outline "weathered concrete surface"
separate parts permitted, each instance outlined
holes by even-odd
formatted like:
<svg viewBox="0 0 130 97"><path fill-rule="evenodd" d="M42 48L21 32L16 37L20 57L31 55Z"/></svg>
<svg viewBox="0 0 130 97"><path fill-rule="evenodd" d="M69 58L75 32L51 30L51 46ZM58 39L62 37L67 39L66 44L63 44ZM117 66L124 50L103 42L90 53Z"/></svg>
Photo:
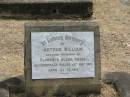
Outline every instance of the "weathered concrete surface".
<svg viewBox="0 0 130 97"><path fill-rule="evenodd" d="M24 3L24 4L27 3L73 3L86 2L92 2L92 0L0 0L0 4L10 4L21 3L19 4Z"/></svg>
<svg viewBox="0 0 130 97"><path fill-rule="evenodd" d="M103 78L103 80L107 83L113 83L119 92L121 96L122 97L130 97L130 74L123 72L113 72L109 73L106 73Z"/></svg>

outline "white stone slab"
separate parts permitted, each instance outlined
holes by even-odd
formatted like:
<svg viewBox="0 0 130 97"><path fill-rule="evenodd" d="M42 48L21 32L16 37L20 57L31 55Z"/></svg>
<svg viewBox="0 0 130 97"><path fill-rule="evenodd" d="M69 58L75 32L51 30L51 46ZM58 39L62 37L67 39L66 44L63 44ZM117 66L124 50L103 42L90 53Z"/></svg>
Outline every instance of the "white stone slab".
<svg viewBox="0 0 130 97"><path fill-rule="evenodd" d="M94 51L94 32L31 32L31 38L32 66L32 79L48 79L67 78L80 78L95 77L95 70Z"/></svg>

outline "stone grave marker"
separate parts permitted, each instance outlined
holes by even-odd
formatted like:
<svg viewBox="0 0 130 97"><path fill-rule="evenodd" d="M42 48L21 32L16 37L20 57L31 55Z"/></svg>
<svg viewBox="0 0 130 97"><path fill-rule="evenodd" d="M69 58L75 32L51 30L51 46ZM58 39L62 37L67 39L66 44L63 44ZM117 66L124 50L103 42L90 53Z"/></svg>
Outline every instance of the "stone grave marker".
<svg viewBox="0 0 130 97"><path fill-rule="evenodd" d="M25 71L26 93L26 97L37 97L55 95L55 96L76 95L84 95L93 92L99 93L100 91L101 66L100 65L100 35L98 25L92 22L86 21L46 21L48 22L38 23L34 23L26 24L25 27Z"/></svg>

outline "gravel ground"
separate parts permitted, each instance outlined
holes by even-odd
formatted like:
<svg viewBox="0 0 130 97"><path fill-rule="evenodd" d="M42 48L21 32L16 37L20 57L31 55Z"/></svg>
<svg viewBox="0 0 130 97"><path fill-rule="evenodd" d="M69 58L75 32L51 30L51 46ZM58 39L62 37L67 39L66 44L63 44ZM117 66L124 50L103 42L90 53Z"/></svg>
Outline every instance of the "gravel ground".
<svg viewBox="0 0 130 97"><path fill-rule="evenodd" d="M97 18L96 19L100 26L101 36L101 51L102 71L102 75L106 72L110 72L121 71L125 72L130 73L130 23L130 6L126 5L118 0L94 0L94 14L93 18ZM10 19L6 20L0 19L0 80L15 76L22 75L24 72L24 58L23 60L24 54L24 50L23 52L24 44L24 23L34 21L36 20L14 20ZM112 86L104 84L102 84L102 91L100 96L95 96L98 97L118 97L115 91ZM40 21L44 21L42 20L37 20ZM94 96L89 96L92 97Z"/></svg>
<svg viewBox="0 0 130 97"><path fill-rule="evenodd" d="M130 38L129 39L130 35L130 6L125 5L118 0L96 0L95 7L95 12L94 17L96 17L98 23L99 23L101 30L101 50L102 72L106 72L111 71L109 72L119 71L126 72L130 73Z"/></svg>

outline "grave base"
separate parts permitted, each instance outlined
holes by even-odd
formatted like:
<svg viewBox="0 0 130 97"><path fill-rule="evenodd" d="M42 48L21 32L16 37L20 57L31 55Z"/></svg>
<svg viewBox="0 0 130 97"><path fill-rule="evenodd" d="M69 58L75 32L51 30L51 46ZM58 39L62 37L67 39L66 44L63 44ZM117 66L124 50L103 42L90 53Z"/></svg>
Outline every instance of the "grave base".
<svg viewBox="0 0 130 97"><path fill-rule="evenodd" d="M96 94L100 94L101 85L100 82L95 82L94 84L92 80L92 82L90 81L89 80L87 84L86 85L85 82L82 84L81 83L77 84L78 83L73 84L73 82L71 79L70 84L64 83L65 84L61 84L63 82L61 82L49 85L51 83L48 83L48 85L43 85L44 81L43 84L41 80L41 82L39 81L40 82L36 81L39 83L42 83L38 85L35 84L35 85L27 88L31 91L29 91L27 92L26 97L43 97L41 96L49 97L54 96L58 97L71 96L75 95L76 96L87 95L92 93ZM61 85L57 86L59 84ZM81 81L82 83L82 80ZM89 83L89 86L88 84Z"/></svg>

